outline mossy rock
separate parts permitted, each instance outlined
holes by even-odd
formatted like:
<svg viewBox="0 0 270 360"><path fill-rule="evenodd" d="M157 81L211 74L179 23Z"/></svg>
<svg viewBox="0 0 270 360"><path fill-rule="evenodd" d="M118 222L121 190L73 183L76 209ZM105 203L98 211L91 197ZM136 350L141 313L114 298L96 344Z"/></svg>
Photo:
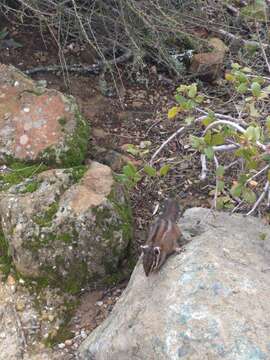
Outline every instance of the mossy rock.
<svg viewBox="0 0 270 360"><path fill-rule="evenodd" d="M114 180L111 169L107 166L94 162L89 167L83 166L65 169L48 170L11 187L0 194L0 215L2 222L3 234L15 267L22 276L36 279L45 285L51 285L73 294L90 283L101 283L119 280L121 262L127 258L132 236L132 220L131 211L124 188ZM23 191L30 188L31 192Z"/></svg>
<svg viewBox="0 0 270 360"><path fill-rule="evenodd" d="M10 66L0 65L0 87L2 95L0 99L0 164L11 164L15 161L19 161L31 163L43 162L44 164L60 167L69 167L81 164L85 158L89 136L89 126L86 120L82 116L73 96L67 96L53 89L40 88L38 83L27 77L14 67Z"/></svg>

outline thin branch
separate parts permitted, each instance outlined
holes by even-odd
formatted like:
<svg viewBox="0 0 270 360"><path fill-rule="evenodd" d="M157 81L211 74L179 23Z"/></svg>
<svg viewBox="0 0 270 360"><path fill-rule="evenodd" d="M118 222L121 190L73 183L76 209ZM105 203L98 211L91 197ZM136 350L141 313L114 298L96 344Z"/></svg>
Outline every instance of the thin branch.
<svg viewBox="0 0 270 360"><path fill-rule="evenodd" d="M263 46L260 36L258 27L258 23L256 23L256 31L259 42L260 48L266 64L268 69L269 74L270 72L270 65L266 54L265 49Z"/></svg>
<svg viewBox="0 0 270 360"><path fill-rule="evenodd" d="M246 130L241 126L239 124L235 124L234 122L226 120L218 120L209 124L204 131L204 136L208 130L218 125L227 125L232 127L243 134L245 134ZM261 149L265 151L266 149L266 145L263 144L258 141L256 141L257 146L261 148Z"/></svg>
<svg viewBox="0 0 270 360"><path fill-rule="evenodd" d="M243 127L231 121L227 120L218 120L209 124L204 131L204 135L205 135L207 131L214 127L218 125L226 125L230 126L234 128L238 131L244 134L246 131Z"/></svg>
<svg viewBox="0 0 270 360"><path fill-rule="evenodd" d="M214 197L213 206L216 210L217 205L218 191L218 177L216 174L216 181L215 192ZM214 156L214 160L216 168L217 169L219 165L219 164L218 160L216 156Z"/></svg>
<svg viewBox="0 0 270 360"><path fill-rule="evenodd" d="M238 119L233 117L232 116L219 113L214 113L215 117L218 118L219 118L231 121L242 124L244 126L248 125L247 124L245 121L239 118ZM206 115L208 115L208 112L200 108L196 108L197 111L202 113Z"/></svg>
<svg viewBox="0 0 270 360"><path fill-rule="evenodd" d="M201 172L200 177L199 177L202 181L206 179L208 170L207 167L206 155L205 154L201 154L200 158L201 160Z"/></svg>
<svg viewBox="0 0 270 360"><path fill-rule="evenodd" d="M264 172L269 169L270 165L267 165L259 171L248 179L246 182L247 183L248 183L255 178Z"/></svg>
<svg viewBox="0 0 270 360"><path fill-rule="evenodd" d="M156 151L152 156L149 163L150 163L151 166L153 163L153 161L156 157L166 145L178 135L188 129L195 124L202 121L202 120L206 118L206 116L200 116L191 123L191 124L180 128L175 132L167 139L162 143L162 144Z"/></svg>
<svg viewBox="0 0 270 360"><path fill-rule="evenodd" d="M150 160L150 164L152 165L155 158L168 143L172 140L178 135L185 130L186 130L186 127L181 127L166 140L165 140L162 144L156 151L152 156Z"/></svg>
<svg viewBox="0 0 270 360"><path fill-rule="evenodd" d="M252 208L246 215L247 216L251 215L257 208L264 198L269 189L269 181L267 181L264 187L264 190L263 191L255 203Z"/></svg>
<svg viewBox="0 0 270 360"><path fill-rule="evenodd" d="M234 150L238 148L239 146L240 148L240 145L232 144L226 144L228 145L224 144L226 145L221 145L213 146L214 153L215 152L229 152Z"/></svg>

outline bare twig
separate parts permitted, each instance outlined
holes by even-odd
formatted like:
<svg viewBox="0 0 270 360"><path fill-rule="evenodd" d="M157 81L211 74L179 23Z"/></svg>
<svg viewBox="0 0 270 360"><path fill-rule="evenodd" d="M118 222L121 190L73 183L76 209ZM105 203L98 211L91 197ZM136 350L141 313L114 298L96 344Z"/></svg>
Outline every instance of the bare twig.
<svg viewBox="0 0 270 360"><path fill-rule="evenodd" d="M270 65L266 54L265 49L262 43L259 32L258 23L257 21L256 26L256 31L259 42L260 48L266 64L268 69L269 74L270 72Z"/></svg>
<svg viewBox="0 0 270 360"><path fill-rule="evenodd" d="M219 113L214 113L214 115L217 119L219 118L231 121L242 124L244 126L248 125L247 124L245 121L239 118L238 119L233 117L232 116ZM208 112L200 108L196 108L196 110L206 115L208 115Z"/></svg>
<svg viewBox="0 0 270 360"><path fill-rule="evenodd" d="M175 132L167 139L161 144L161 145L155 152L152 156L149 163L152 165L154 160L156 157L168 143L181 133L182 133L187 130L196 123L201 122L204 118L205 120L206 116L201 116L193 121L190 125L187 125L180 128Z"/></svg>
<svg viewBox="0 0 270 360"><path fill-rule="evenodd" d="M202 180L202 181L206 179L208 170L207 167L206 155L205 154L201 154L200 158L201 160L201 169L200 180Z"/></svg>
<svg viewBox="0 0 270 360"><path fill-rule="evenodd" d="M224 144L226 145L221 145L213 146L214 153L215 152L228 152L233 151L239 147L241 146L237 144L226 144L228 145Z"/></svg>
<svg viewBox="0 0 270 360"><path fill-rule="evenodd" d="M212 205L216 210L217 205L218 189L218 177L216 174L216 182L215 191L213 205ZM214 161L216 168L217 169L219 165L219 164L218 160L216 156L214 156Z"/></svg>
<svg viewBox="0 0 270 360"><path fill-rule="evenodd" d="M247 131L241 126L240 125L228 120L218 120L209 124L204 131L204 135L205 135L207 131L214 127L218 125L226 125L230 126L234 128L238 131L244 134Z"/></svg>
<svg viewBox="0 0 270 360"><path fill-rule="evenodd" d="M262 168L262 169L252 176L245 182L248 183L255 178L264 172L269 169L270 165L266 165L266 166Z"/></svg>
<svg viewBox="0 0 270 360"><path fill-rule="evenodd" d="M232 127L243 134L247 131L244 128L238 124L235 124L234 122L226 120L218 120L209 124L204 131L204 136L208 130L218 125L227 125ZM265 151L267 146L258 141L256 141L257 146L261 148L261 149Z"/></svg>
<svg viewBox="0 0 270 360"><path fill-rule="evenodd" d="M156 157L169 142L174 139L174 138L185 130L186 130L186 127L182 127L180 128L175 132L167 139L162 143L162 144L155 152L152 156L150 160L150 163L152 166L153 162L153 161Z"/></svg>
<svg viewBox="0 0 270 360"><path fill-rule="evenodd" d="M248 216L252 214L257 208L264 198L269 189L269 182L268 180L265 184L263 191L255 203L252 208L246 215Z"/></svg>

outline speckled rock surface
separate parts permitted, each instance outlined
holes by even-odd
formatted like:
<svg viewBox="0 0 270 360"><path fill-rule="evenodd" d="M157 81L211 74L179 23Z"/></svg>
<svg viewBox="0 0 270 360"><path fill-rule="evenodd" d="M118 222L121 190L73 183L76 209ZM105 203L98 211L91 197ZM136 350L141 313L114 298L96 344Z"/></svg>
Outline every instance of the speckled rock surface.
<svg viewBox="0 0 270 360"><path fill-rule="evenodd" d="M42 321L36 309L34 296L28 290L24 288L9 275L7 283L2 281L0 272L0 360L52 360L61 358L62 352L58 351L54 353L42 344L38 342L52 326L52 322L47 321Z"/></svg>
<svg viewBox="0 0 270 360"><path fill-rule="evenodd" d="M270 360L270 278L269 274L270 262L270 229L262 224L258 219L220 213L213 215L205 209L195 208L187 211L181 221L186 237L193 233L192 241L186 247L186 251L179 255L172 256L158 274L145 278L140 260L137 265L127 288L113 310L108 319L89 336L81 346L79 351L80 359L87 360L138 360L174 360L178 359L193 360L221 359L230 360ZM197 220L202 220L202 225L197 224Z"/></svg>
<svg viewBox="0 0 270 360"><path fill-rule="evenodd" d="M131 236L132 228L130 210L122 187L114 181L111 169L107 166L93 161L89 166L66 169L47 170L20 184L12 186L4 192L0 193L0 214L4 236L9 245L10 250L16 269L25 276L32 277L42 277L53 285L62 287L66 292L75 293L90 281L110 280L118 270L119 262L125 257ZM33 192L27 192L28 188Z"/></svg>
<svg viewBox="0 0 270 360"><path fill-rule="evenodd" d="M68 97L55 90L42 87L12 66L0 64L0 164L15 159L26 161L32 161L41 160L51 164L67 166L79 165L84 159L89 135L88 127L85 121L79 113L77 105L72 97Z"/></svg>

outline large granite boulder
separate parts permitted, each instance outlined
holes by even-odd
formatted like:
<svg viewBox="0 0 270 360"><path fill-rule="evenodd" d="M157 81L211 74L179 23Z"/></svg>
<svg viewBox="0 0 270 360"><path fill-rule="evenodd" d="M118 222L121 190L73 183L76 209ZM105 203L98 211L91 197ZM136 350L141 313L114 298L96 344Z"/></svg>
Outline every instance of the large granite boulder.
<svg viewBox="0 0 270 360"><path fill-rule="evenodd" d="M66 96L55 90L51 89L47 89L26 76L14 67L0 64L0 164L10 163L15 160L28 161L42 161L54 165L72 166L78 165L84 160L89 136L89 131L87 123L82 117L74 100L71 96Z"/></svg>
<svg viewBox="0 0 270 360"><path fill-rule="evenodd" d="M199 360L213 359L240 360L266 360L270 358L270 229L258 219L223 213L211 214L208 209L194 208L185 212L181 222L187 238L192 233L193 239L186 247L186 251L178 255L171 256L159 273L145 277L140 260L135 269L128 286L109 317L86 339L79 349L79 358L85 360L174 360L178 359Z"/></svg>
<svg viewBox="0 0 270 360"><path fill-rule="evenodd" d="M123 188L114 179L111 169L107 166L93 161L89 166L83 166L66 169L57 169L45 171L10 188L0 193L0 215L3 233L15 266L18 272L27 277L34 278L40 278L53 285L62 287L66 291L75 293L88 283L92 281L113 281L120 263L127 254L132 232L130 209Z"/></svg>

